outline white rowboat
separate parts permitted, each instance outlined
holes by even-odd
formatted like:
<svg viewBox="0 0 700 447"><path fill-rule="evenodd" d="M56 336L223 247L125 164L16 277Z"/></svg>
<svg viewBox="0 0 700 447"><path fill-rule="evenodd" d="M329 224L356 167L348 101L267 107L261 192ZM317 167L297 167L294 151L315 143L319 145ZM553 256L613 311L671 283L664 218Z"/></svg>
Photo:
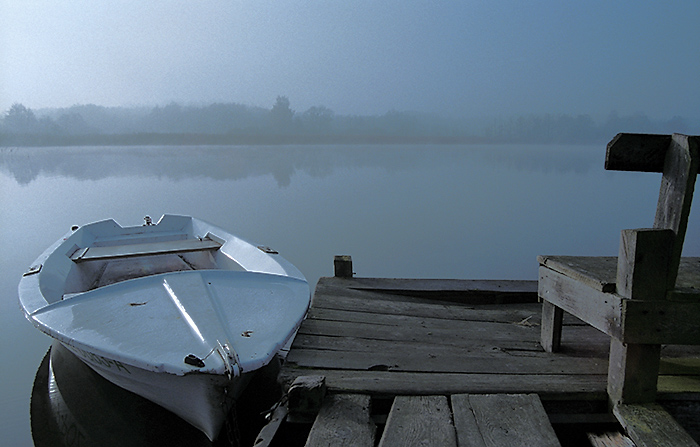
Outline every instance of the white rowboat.
<svg viewBox="0 0 700 447"><path fill-rule="evenodd" d="M253 372L266 365L290 344L308 309L310 298L309 286L301 272L273 250L248 243L215 226L188 216L164 215L157 224L122 228L114 220L105 220L73 229L45 251L22 277L19 287L20 304L27 318L39 329L60 342L103 377L166 408L201 430L212 440L216 438L238 393L242 390Z"/></svg>

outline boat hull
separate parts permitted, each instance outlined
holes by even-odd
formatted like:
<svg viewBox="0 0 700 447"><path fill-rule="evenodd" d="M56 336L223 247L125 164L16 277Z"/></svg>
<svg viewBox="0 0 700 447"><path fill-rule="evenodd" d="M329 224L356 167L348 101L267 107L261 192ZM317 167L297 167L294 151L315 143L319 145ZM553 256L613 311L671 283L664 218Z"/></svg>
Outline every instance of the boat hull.
<svg viewBox="0 0 700 447"><path fill-rule="evenodd" d="M75 229L46 250L22 278L19 288L20 303L27 318L40 330L58 341L102 377L169 410L202 431L212 440L216 438L234 402L255 372L269 364L293 339L310 305L310 287L301 273L274 250L246 242L217 227L187 216L163 216L158 224L141 227L122 227L112 220L99 222Z"/></svg>
<svg viewBox="0 0 700 447"><path fill-rule="evenodd" d="M114 384L149 400L172 412L201 431L211 440L216 439L237 398L247 385L254 372L249 372L230 378L225 375L219 375L194 372L183 376L178 376L170 373L149 371L75 347L63 343L61 344L102 377Z"/></svg>

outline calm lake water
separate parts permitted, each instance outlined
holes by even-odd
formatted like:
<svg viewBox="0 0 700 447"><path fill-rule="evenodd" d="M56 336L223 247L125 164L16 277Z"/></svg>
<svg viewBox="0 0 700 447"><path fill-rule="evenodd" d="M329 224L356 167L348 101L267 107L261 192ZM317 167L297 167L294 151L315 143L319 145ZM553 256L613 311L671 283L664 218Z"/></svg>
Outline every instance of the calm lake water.
<svg viewBox="0 0 700 447"><path fill-rule="evenodd" d="M616 255L620 229L651 226L660 182L660 174L608 172L603 169L605 146L526 146L486 145L426 146L420 145L374 146L345 146L0 148L0 226L2 230L0 267L0 317L2 361L0 365L0 438L5 446L33 446L30 418L32 387L51 341L24 319L17 302L17 285L22 274L45 248L74 226L111 217L122 225L140 225L145 214L157 220L163 213L188 214L212 222L249 241L270 246L294 263L313 285L319 277L333 275L333 255L351 254L357 276L386 277L490 279L537 279L537 254ZM700 219L696 197L685 246L685 256L700 256ZM122 432L124 445L130 445L133 432Z"/></svg>

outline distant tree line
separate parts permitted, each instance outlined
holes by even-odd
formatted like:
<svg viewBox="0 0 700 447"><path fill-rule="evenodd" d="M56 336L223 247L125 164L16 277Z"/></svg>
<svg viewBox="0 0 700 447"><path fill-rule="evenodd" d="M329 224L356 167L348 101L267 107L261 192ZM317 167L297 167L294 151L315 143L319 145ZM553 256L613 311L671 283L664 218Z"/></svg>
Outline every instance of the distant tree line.
<svg viewBox="0 0 700 447"><path fill-rule="evenodd" d="M32 110L17 102L0 115L0 146L62 145L235 144L394 143L428 142L437 143L543 143L574 144L606 142L618 132L663 133L698 133L698 125L693 126L680 116L664 121L653 121L643 114L622 117L613 111L603 123L597 123L588 115L527 115L476 122L464 119L409 112L390 111L382 115L369 116L339 115L323 105L311 107L302 113L294 111L287 96L278 96L270 109L233 103L219 103L202 106L187 106L176 103L153 107L106 107L94 105L77 105L67 108Z"/></svg>
<svg viewBox="0 0 700 447"><path fill-rule="evenodd" d="M643 113L639 113L627 116L621 116L614 110L602 123L596 123L590 115L581 115L573 116L564 114L558 115L547 114L543 115L528 115L495 120L489 125L485 127L485 136L490 140L518 143L554 143L558 144L575 143L590 143L607 142L615 135L622 132L635 133L688 133L696 134L700 128L700 122L693 127L684 118L676 116L667 120L652 120Z"/></svg>

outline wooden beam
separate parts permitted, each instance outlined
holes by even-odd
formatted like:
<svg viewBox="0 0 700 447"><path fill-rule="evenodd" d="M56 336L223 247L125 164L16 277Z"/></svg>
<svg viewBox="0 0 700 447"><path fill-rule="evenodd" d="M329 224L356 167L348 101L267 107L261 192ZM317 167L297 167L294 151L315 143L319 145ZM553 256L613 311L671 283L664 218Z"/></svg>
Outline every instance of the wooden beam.
<svg viewBox="0 0 700 447"><path fill-rule="evenodd" d="M598 291L614 293L616 290L616 281L617 257L581 256L538 256L538 262L543 266L577 280Z"/></svg>
<svg viewBox="0 0 700 447"><path fill-rule="evenodd" d="M536 394L497 394L493 395L470 395L467 399L463 397L453 396L453 410L457 414L461 412L473 412L477 424L485 447L512 446L526 446L559 447L560 444L547 415L539 398ZM460 437L459 444L471 445L468 440Z"/></svg>
<svg viewBox="0 0 700 447"><path fill-rule="evenodd" d="M304 418L315 417L322 405L327 389L325 377L320 375L305 375L296 377L288 389L288 408L291 416Z"/></svg>
<svg viewBox="0 0 700 447"><path fill-rule="evenodd" d="M376 427L370 416L370 395L343 394L341 395L330 395L326 396L319 413L313 424L306 442L305 447L323 447L328 446L351 447L370 447L374 445Z"/></svg>
<svg viewBox="0 0 700 447"><path fill-rule="evenodd" d="M698 445L686 431L659 404L618 405L613 408L613 412L630 437L635 443L637 447L652 447L663 446L686 447L698 447Z"/></svg>
<svg viewBox="0 0 700 447"><path fill-rule="evenodd" d="M622 304L623 329L620 338L626 343L700 345L700 302L696 300L689 301L652 300L648 301L624 299Z"/></svg>
<svg viewBox="0 0 700 447"><path fill-rule="evenodd" d="M222 244L216 241L205 239L201 240L197 239L180 240L161 242L146 242L115 246L97 247L91 247L75 250L77 251L69 256L76 263L85 261L124 258L151 255L156 255L174 253L179 253L203 250L218 250Z"/></svg>
<svg viewBox="0 0 700 447"><path fill-rule="evenodd" d="M595 433L589 432L587 434L587 438L592 447L636 447L633 441L624 435L618 432L613 432Z"/></svg>
<svg viewBox="0 0 700 447"><path fill-rule="evenodd" d="M652 172L662 172L667 149L671 141L671 135L646 134L620 133L609 142L607 146L605 165L605 170Z"/></svg>
<svg viewBox="0 0 700 447"><path fill-rule="evenodd" d="M673 245L671 256L671 264L669 265L667 291L674 288L679 266L693 195L700 159L697 137L674 134L666 155L659 197L654 224L654 228L673 230L676 235Z"/></svg>
<svg viewBox="0 0 700 447"><path fill-rule="evenodd" d="M544 266L539 268L539 295L542 299L551 303L565 311L576 316L606 334L621 337L620 319L621 297L617 295L600 291L578 280Z"/></svg>
<svg viewBox="0 0 700 447"><path fill-rule="evenodd" d="M443 396L396 396L389 414L379 447L408 446L413 445L443 447L457 446L456 436L447 397Z"/></svg>
<svg viewBox="0 0 700 447"><path fill-rule="evenodd" d="M537 281L527 280L466 280L444 279L401 279L369 278L354 278L351 289L380 293L384 295L399 295L404 299L408 297L454 302L461 304L495 304L537 302Z"/></svg>

